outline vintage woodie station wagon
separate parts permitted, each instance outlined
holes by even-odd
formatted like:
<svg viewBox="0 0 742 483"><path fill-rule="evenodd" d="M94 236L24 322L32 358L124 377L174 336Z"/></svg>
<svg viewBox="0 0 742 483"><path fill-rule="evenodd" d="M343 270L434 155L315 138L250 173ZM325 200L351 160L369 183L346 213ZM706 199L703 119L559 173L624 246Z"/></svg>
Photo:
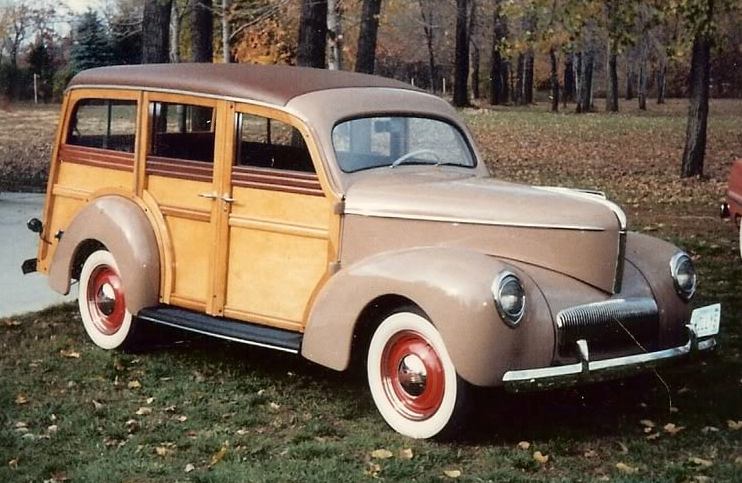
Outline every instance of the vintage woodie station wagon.
<svg viewBox="0 0 742 483"><path fill-rule="evenodd" d="M720 315L719 305L691 310L697 278L690 257L670 243L629 231L624 213L599 192L524 186L492 178L467 129L448 102L403 83L374 76L281 66L181 64L108 67L81 72L73 79L65 95L52 162L43 219L28 222L41 238L37 259L26 261L23 270L47 273L52 289L68 294L72 282L79 281L79 309L88 336L104 350L130 346L140 324L155 323L298 354L325 367L345 371L356 357L365 364L371 394L384 420L397 431L416 438L449 435L465 419L472 386L502 386L509 390L534 390L616 377L715 347Z"/></svg>

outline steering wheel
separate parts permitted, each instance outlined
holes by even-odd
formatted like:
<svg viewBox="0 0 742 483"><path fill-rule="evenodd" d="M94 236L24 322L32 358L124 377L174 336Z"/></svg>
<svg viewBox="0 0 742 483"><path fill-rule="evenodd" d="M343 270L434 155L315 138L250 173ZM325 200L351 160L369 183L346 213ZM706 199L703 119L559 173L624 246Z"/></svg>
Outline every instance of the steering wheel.
<svg viewBox="0 0 742 483"><path fill-rule="evenodd" d="M407 160L422 154L429 154L433 155L438 163L442 162L442 160L438 153L433 150L429 149L420 149L411 151L401 156L394 161L390 166L390 168L394 168L405 162Z"/></svg>

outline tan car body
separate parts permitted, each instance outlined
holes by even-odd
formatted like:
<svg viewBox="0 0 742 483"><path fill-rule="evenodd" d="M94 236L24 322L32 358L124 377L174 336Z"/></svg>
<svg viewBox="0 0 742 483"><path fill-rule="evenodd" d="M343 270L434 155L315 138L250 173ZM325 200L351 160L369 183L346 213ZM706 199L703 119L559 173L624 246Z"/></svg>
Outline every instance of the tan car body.
<svg viewBox="0 0 742 483"><path fill-rule="evenodd" d="M659 312L657 349L685 344L690 306L676 294L668 262L679 249L660 240L626 231L626 220L620 209L595 193L526 187L492 179L482 160L473 168L403 166L345 174L336 163L331 130L340 121L358 116L399 113L443 119L463 132L477 159L475 143L453 109L444 100L393 81L348 74L332 77L306 70L302 84L288 68L247 68L193 65L107 68L84 72L74 79L65 97L51 168L37 268L49 275L52 288L66 294L86 251L97 244L107 247L119 264L131 314L156 304L167 304L221 317L302 333L301 355L337 371L348 368L357 334L395 306L413 303L425 313L439 331L461 378L478 386L499 386L507 372L576 362L577 354L558 351L557 315L566 308L614 300L653 299ZM197 168L183 175L163 175L148 152L151 121L150 103L157 100L201 104L214 107L216 125L215 160L210 183ZM285 121L301 131L316 167L316 176L292 176L254 170L240 178L233 170L235 112L249 112ZM74 103L83 98L135 99L139 102L136 150L130 157L68 146L64 141ZM529 302L522 322L514 329L503 322L494 306L492 283L504 269L520 276ZM633 343L619 349L595 354L596 359L641 353Z"/></svg>

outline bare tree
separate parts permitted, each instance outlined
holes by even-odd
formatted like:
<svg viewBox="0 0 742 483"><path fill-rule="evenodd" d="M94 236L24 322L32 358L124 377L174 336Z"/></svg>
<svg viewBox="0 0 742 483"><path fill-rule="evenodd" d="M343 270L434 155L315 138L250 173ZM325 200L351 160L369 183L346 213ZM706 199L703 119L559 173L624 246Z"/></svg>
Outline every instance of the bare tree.
<svg viewBox="0 0 742 483"><path fill-rule="evenodd" d="M493 33L492 48L490 70L490 82L489 103L493 105L508 103L509 81L509 77L506 60L503 59L502 50L507 39L508 32L507 25L507 18L503 15L501 7L503 1L499 0L495 0L494 6Z"/></svg>
<svg viewBox="0 0 742 483"><path fill-rule="evenodd" d="M214 21L212 0L194 0L190 15L191 35L191 60L194 62L204 62L209 63L213 62L213 21Z"/></svg>
<svg viewBox="0 0 742 483"><path fill-rule="evenodd" d="M431 92L436 92L436 84L435 82L437 69L435 57L434 42L434 33L437 26L435 22L435 6L432 0L418 0L423 29L428 53L428 62L429 84Z"/></svg>
<svg viewBox="0 0 742 483"><path fill-rule="evenodd" d="M357 58L356 60L355 71L372 74L375 68L375 54L377 39L380 12L382 0L363 0L360 30L358 38Z"/></svg>
<svg viewBox="0 0 742 483"><path fill-rule="evenodd" d="M610 112L618 112L619 108L618 97L618 87L617 60L619 43L617 38L619 26L618 14L618 0L608 0L606 3L607 16L609 25L607 49L607 73L606 78L607 82L606 95L606 110Z"/></svg>
<svg viewBox="0 0 742 483"><path fill-rule="evenodd" d="M230 0L222 0L222 13L221 17L222 33L223 62L228 63L232 62L231 41L232 32L231 25L231 4Z"/></svg>
<svg viewBox="0 0 742 483"><path fill-rule="evenodd" d="M167 63L169 59L169 37L170 17L172 8L171 4L173 0L145 0L144 4L143 15L144 19L142 31L142 63Z"/></svg>
<svg viewBox="0 0 742 483"><path fill-rule="evenodd" d="M299 30L298 50L296 59L297 65L320 68L325 68L326 56L327 16L327 0L302 0L302 5Z"/></svg>
<svg viewBox="0 0 742 483"><path fill-rule="evenodd" d="M328 34L328 68L331 70L342 70L342 51L343 45L342 22L342 8L340 0L328 0L327 26Z"/></svg>
<svg viewBox="0 0 742 483"><path fill-rule="evenodd" d="M468 92L469 61L469 41L468 28L469 0L456 0L456 26L455 61L453 105L459 107L463 107L469 105Z"/></svg>

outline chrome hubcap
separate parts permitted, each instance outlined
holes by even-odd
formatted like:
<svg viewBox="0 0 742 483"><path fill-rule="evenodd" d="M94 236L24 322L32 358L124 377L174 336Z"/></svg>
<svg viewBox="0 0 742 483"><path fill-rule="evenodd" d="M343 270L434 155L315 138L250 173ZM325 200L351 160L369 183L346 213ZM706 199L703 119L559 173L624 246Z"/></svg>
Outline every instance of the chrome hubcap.
<svg viewBox="0 0 742 483"><path fill-rule="evenodd" d="M419 396L425 391L427 380L427 372L424 363L421 358L414 354L408 354L400 361L398 369L398 378L400 386L411 396Z"/></svg>
<svg viewBox="0 0 742 483"><path fill-rule="evenodd" d="M104 316L109 316L114 312L116 303L116 295L115 290L110 283L103 283L100 287L96 294L95 302L98 309Z"/></svg>

